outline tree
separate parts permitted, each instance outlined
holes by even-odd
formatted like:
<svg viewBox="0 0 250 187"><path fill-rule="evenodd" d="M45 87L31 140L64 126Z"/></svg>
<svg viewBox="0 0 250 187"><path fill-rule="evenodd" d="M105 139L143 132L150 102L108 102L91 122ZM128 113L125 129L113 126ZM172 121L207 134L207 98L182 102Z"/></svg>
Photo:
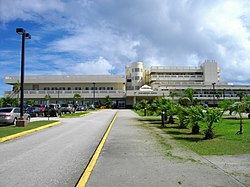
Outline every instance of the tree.
<svg viewBox="0 0 250 187"><path fill-rule="evenodd" d="M178 111L178 108L177 103L172 100L170 100L168 99L166 103L166 113L168 117L169 115L169 118L168 123L170 124L174 124L174 115L176 115Z"/></svg>
<svg viewBox="0 0 250 187"><path fill-rule="evenodd" d="M47 102L47 106L48 105L51 98L51 96L49 95L45 95L45 97L44 97Z"/></svg>
<svg viewBox="0 0 250 187"><path fill-rule="evenodd" d="M27 102L27 104L32 106L36 103L35 102L34 100L27 100L26 104Z"/></svg>
<svg viewBox="0 0 250 187"><path fill-rule="evenodd" d="M13 89L14 94L18 95L17 96L17 99L19 103L19 94L21 90L21 85L19 81L19 79L15 84L14 82Z"/></svg>
<svg viewBox="0 0 250 187"><path fill-rule="evenodd" d="M204 113L204 117L203 120L207 125L207 127L205 131L205 135L204 139L213 139L214 137L214 133L213 128L214 130L214 124L215 122L219 122L221 118L223 113L222 113L221 109L217 108L207 108L205 112L202 113Z"/></svg>
<svg viewBox="0 0 250 187"><path fill-rule="evenodd" d="M187 110L188 113L189 123L191 123L192 127L192 132L190 133L194 134L198 134L200 133L199 129L200 130L199 122L203 120L204 118L203 107L199 106L192 106L194 107L189 107Z"/></svg>
<svg viewBox="0 0 250 187"><path fill-rule="evenodd" d="M248 101L238 101L240 102L235 102L235 103L231 105L231 110L235 113L239 115L240 121L240 128L238 132L235 134L243 134L243 113L246 112L246 111L249 107L250 105Z"/></svg>
<svg viewBox="0 0 250 187"><path fill-rule="evenodd" d="M80 99L81 97L82 96L78 93L75 93L73 97L75 99Z"/></svg>
<svg viewBox="0 0 250 187"><path fill-rule="evenodd" d="M197 101L197 100L194 99L194 89L192 88L188 88L184 90L184 94L183 96L179 98L179 104L183 106L195 106L195 105Z"/></svg>
<svg viewBox="0 0 250 187"><path fill-rule="evenodd" d="M246 95L245 93L241 91L242 92L237 93L236 96L239 97L239 101L242 101L243 97L247 96Z"/></svg>
<svg viewBox="0 0 250 187"><path fill-rule="evenodd" d="M174 99L174 98L179 96L180 95L176 92L172 92L168 95L172 98L173 101Z"/></svg>
<svg viewBox="0 0 250 187"><path fill-rule="evenodd" d="M177 111L177 116L179 120L179 128L187 128L188 122L189 122L188 117L188 113L187 108L180 105L179 105L177 109L178 113Z"/></svg>
<svg viewBox="0 0 250 187"><path fill-rule="evenodd" d="M77 100L77 101L74 100L73 102L75 110L77 108L78 102L78 101L81 97L82 96L78 93L75 93L73 97L73 98Z"/></svg>
<svg viewBox="0 0 250 187"><path fill-rule="evenodd" d="M112 108L112 101L109 96L106 96L105 101L105 106L108 108Z"/></svg>
<svg viewBox="0 0 250 187"><path fill-rule="evenodd" d="M220 102L219 103L219 108L223 109L222 110L222 114L224 114L226 110L227 111L231 109L231 105L236 101L232 100L224 100Z"/></svg>
<svg viewBox="0 0 250 187"><path fill-rule="evenodd" d="M190 101L192 106L193 104L194 106L194 89L192 88L187 88L185 91L184 89L185 95Z"/></svg>
<svg viewBox="0 0 250 187"><path fill-rule="evenodd" d="M2 106L18 106L18 99L17 98L5 97L7 98L2 98Z"/></svg>

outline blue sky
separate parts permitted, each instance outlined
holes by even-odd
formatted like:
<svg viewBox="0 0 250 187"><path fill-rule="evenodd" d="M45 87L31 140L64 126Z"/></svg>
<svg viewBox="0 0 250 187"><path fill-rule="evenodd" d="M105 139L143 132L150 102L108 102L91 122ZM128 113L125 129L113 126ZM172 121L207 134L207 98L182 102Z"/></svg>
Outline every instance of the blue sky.
<svg viewBox="0 0 250 187"><path fill-rule="evenodd" d="M238 84L250 84L249 72L250 62L250 1L246 0L180 0L176 1L170 0L86 0L0 0L0 31L1 35L0 44L0 98L6 90L10 90L10 86L4 85L3 76L20 75L20 66L21 36L16 33L16 28L21 27L31 34L32 40L26 40L25 75L51 75L74 74L124 74L124 66L135 61L144 61L148 68L153 65L187 65L196 66L207 59L216 60L221 68L221 77L222 81Z"/></svg>

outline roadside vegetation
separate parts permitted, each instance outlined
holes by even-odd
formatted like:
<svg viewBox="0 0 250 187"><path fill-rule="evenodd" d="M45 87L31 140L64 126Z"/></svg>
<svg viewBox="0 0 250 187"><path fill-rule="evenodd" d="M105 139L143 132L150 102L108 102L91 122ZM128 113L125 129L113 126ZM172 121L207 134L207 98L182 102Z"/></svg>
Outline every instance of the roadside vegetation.
<svg viewBox="0 0 250 187"><path fill-rule="evenodd" d="M89 112L90 111L86 111L84 112L80 112L74 113L68 114L70 113L64 114L63 114L59 117L64 118L71 118L82 117L88 114Z"/></svg>
<svg viewBox="0 0 250 187"><path fill-rule="evenodd" d="M188 88L183 95L179 95L173 92L170 98L160 97L155 99L150 103L145 99L134 105L134 110L141 116L146 116L140 119L147 125L154 128L159 128L192 150L201 155L246 154L250 154L250 120L248 115L250 106L250 101L249 97L241 97L239 101L228 100L224 100L219 103L218 107L208 107L201 104L193 98L194 92L191 88ZM179 96L178 103L172 98Z"/></svg>
<svg viewBox="0 0 250 187"><path fill-rule="evenodd" d="M39 121L29 122L29 123L27 127L18 127L14 125L12 125L0 126L0 138L11 135L22 132L33 129L47 125L51 124L55 122L59 122L56 120L41 120L43 121Z"/></svg>

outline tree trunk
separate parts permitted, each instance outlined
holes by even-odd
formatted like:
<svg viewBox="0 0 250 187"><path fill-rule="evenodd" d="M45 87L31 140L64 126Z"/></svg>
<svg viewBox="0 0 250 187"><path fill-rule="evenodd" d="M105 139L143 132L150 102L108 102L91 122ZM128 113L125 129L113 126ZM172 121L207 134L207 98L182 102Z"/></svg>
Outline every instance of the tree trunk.
<svg viewBox="0 0 250 187"><path fill-rule="evenodd" d="M192 128L192 134L199 134L199 130L200 128L198 124L199 123L195 123Z"/></svg>
<svg viewBox="0 0 250 187"><path fill-rule="evenodd" d="M240 118L240 127L239 134L243 134L243 125L242 118Z"/></svg>
<svg viewBox="0 0 250 187"><path fill-rule="evenodd" d="M172 115L171 116L170 114L168 123L170 124L174 124L174 119Z"/></svg>

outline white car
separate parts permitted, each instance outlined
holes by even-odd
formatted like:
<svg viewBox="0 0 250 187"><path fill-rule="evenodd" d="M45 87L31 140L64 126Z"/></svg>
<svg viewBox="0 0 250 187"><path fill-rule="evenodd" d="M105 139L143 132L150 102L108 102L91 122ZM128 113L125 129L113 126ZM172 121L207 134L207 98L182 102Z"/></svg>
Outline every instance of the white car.
<svg viewBox="0 0 250 187"><path fill-rule="evenodd" d="M12 124L16 125L16 122L19 117L20 119L20 108L16 107L3 107L5 108L0 108L0 124ZM24 113L24 118L29 121L30 121L30 115L26 113Z"/></svg>

